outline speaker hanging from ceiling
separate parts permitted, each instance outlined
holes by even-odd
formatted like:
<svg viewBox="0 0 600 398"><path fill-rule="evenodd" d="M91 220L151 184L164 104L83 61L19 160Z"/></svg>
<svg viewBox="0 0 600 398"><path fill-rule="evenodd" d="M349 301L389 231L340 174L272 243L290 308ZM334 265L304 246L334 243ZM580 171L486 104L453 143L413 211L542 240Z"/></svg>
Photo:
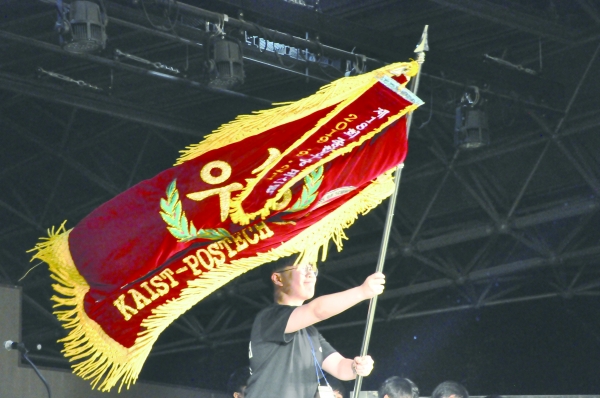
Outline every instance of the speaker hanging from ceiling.
<svg viewBox="0 0 600 398"><path fill-rule="evenodd" d="M105 48L107 39L106 31L106 27L108 20L105 7L102 0L74 0L69 3L65 3L61 0L57 0L57 20L56 27L60 36L60 44L64 50L74 53L91 53Z"/></svg>
<svg viewBox="0 0 600 398"><path fill-rule="evenodd" d="M222 89L230 89L235 87L244 83L243 55L242 46L239 40L223 35L214 35L209 38L206 46L207 50L207 60L209 79L209 86Z"/></svg>

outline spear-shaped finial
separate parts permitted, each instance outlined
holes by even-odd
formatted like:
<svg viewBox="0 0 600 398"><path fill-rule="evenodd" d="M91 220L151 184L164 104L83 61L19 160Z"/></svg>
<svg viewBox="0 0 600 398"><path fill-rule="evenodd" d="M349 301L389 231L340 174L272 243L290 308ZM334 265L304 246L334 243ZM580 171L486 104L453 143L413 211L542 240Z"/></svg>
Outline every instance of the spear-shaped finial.
<svg viewBox="0 0 600 398"><path fill-rule="evenodd" d="M426 51L429 51L428 40L428 25L425 25L421 38L414 51L416 53L422 53Z"/></svg>

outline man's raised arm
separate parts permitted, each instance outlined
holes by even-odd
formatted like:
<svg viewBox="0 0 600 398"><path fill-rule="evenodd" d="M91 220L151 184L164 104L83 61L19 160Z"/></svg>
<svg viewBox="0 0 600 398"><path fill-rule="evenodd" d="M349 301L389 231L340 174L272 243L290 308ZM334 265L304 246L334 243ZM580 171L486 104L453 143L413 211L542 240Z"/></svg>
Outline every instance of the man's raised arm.
<svg viewBox="0 0 600 398"><path fill-rule="evenodd" d="M295 309L290 316L284 333L292 333L299 330L334 316L346 310L364 300L370 299L382 293L384 289L385 277L384 273L375 273L366 278L362 285L337 293L321 296Z"/></svg>

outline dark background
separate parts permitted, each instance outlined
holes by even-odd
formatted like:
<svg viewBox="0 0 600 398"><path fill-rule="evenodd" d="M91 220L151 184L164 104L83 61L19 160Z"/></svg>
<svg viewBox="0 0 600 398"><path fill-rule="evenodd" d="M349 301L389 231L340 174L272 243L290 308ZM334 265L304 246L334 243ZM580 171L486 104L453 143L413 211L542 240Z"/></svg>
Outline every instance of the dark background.
<svg viewBox="0 0 600 398"><path fill-rule="evenodd" d="M22 285L24 294L22 336L26 344L42 343L45 349L31 356L40 366L69 367L56 342L65 333L51 313L52 282L44 265L34 269L24 280L18 281L32 265L28 251L47 230L66 221L69 229L95 208L131 186L173 165L181 149L238 115L269 107L271 102L294 101L314 93L322 84L364 67L368 70L411 58L425 24L429 25L429 46L418 95L427 103L415 112L385 268L387 287L380 299L370 349L376 363L374 372L362 385L373 390L390 375L410 377L427 396L439 382L450 379L463 383L471 394L594 394L600 392L600 275L598 265L600 254L600 154L598 93L600 89L600 4L590 0L427 0L385 1L326 0L296 4L279 0L253 1L188 1L168 8L153 1L105 0L109 19L106 49L90 55L72 55L59 46L55 3L50 0L3 0L0 5L0 283ZM143 369L140 379L223 390L230 372L247 363L247 343L253 316L270 301L270 289L251 271L194 307L161 335ZM351 226L343 253L331 248L328 261L320 267L318 295L355 286L374 270L386 213L386 202ZM250 23L243 29L230 22L223 25L227 36L244 41L245 84L222 92L207 88L206 22L213 32L217 14ZM454 141L455 111L465 93L472 94L478 87L489 122L490 144L474 149L457 149ZM326 338L347 357L359 353L367 307L361 305L319 326ZM117 50L180 70L173 80L171 72L115 55ZM285 45L310 52L308 61L287 56ZM245 41L244 33L261 38L258 46ZM310 42L299 45L297 39L308 37Z"/></svg>

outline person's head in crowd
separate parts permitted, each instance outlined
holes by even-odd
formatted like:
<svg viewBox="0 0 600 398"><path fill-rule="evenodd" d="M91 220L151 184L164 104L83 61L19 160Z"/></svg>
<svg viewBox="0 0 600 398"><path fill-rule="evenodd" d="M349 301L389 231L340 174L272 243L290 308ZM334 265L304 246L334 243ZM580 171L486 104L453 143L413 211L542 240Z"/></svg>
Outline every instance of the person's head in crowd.
<svg viewBox="0 0 600 398"><path fill-rule="evenodd" d="M380 387L378 391L378 398L419 398L419 390L415 383L409 379L396 376L392 376L383 382Z"/></svg>
<svg viewBox="0 0 600 398"><path fill-rule="evenodd" d="M469 398L469 395L465 387L459 383L452 381L445 381L438 385L434 390L430 398Z"/></svg>
<svg viewBox="0 0 600 398"><path fill-rule="evenodd" d="M244 398L248 380L250 376L250 372L249 367L245 366L237 369L230 375L227 385L227 391L229 395L235 398Z"/></svg>

